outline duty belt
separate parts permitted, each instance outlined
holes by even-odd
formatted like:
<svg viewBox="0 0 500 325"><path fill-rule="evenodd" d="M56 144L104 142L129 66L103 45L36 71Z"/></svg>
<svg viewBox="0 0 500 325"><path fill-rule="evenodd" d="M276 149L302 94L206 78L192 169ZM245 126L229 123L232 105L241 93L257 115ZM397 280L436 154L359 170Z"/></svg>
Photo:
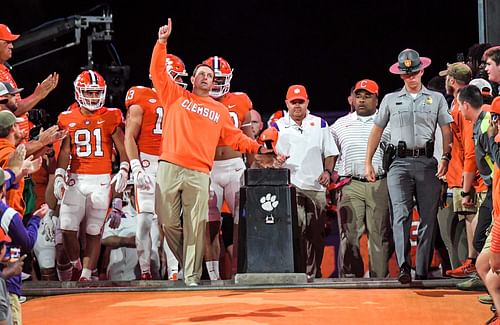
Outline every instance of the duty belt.
<svg viewBox="0 0 500 325"><path fill-rule="evenodd" d="M399 152L396 151L396 156L399 157L403 158L406 157L415 157L426 156L426 152L425 148L416 148L414 149L406 149L404 152L404 156L400 155Z"/></svg>

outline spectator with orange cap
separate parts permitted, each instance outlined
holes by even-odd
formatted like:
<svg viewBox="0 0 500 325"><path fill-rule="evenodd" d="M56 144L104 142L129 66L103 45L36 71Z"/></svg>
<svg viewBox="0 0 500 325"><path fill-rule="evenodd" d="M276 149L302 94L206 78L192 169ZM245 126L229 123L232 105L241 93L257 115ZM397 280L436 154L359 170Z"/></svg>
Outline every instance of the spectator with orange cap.
<svg viewBox="0 0 500 325"><path fill-rule="evenodd" d="M43 99L53 90L57 87L59 76L56 72L50 74L47 78L37 85L34 91L30 96L23 98L17 93L18 101L17 109L14 114L24 120L20 124L21 131L29 131L29 122L27 113ZM12 33L8 26L4 24L0 24L0 81L5 81L10 83L12 87L17 88L17 85L10 71L12 67L6 62L12 58L12 50L14 47L12 43L20 37L20 35Z"/></svg>
<svg viewBox="0 0 500 325"><path fill-rule="evenodd" d="M365 176L365 160L368 138L372 128L377 111L379 88L375 81L365 79L357 82L353 91L352 104L356 111L338 119L330 128L340 153L339 158L341 162L338 173L342 177L351 179L350 183L342 187L340 198L337 205L340 238L339 271L341 276L353 275L357 277L364 277L364 265L360 251L360 239L365 230L368 234L369 266L370 277L386 277L388 273L388 262L391 249L391 237L389 203L386 174L382 166L382 149L378 148L373 159L377 172L376 181L370 184ZM390 128L385 128L381 141L388 143L390 139ZM335 163L338 157L334 157Z"/></svg>
<svg viewBox="0 0 500 325"><path fill-rule="evenodd" d="M321 277L321 265L324 247L324 231L325 221L324 216L326 205L326 188L329 184L333 169L334 157L339 153L328 127L328 123L323 119L310 113L308 109L309 100L306 88L302 85L293 85L288 88L285 102L288 109L288 115L277 120L272 126L278 130L278 137L276 147L278 154L289 158L283 162L283 167L290 169L291 177L291 183L297 188L298 223L301 230L301 237L300 244L303 255L306 259L306 272L309 279Z"/></svg>

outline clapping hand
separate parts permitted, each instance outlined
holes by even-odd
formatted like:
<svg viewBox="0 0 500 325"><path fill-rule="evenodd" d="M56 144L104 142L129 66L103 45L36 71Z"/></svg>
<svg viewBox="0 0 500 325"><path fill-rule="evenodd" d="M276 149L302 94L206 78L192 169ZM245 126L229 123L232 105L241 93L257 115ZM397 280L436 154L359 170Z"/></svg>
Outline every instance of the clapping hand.
<svg viewBox="0 0 500 325"><path fill-rule="evenodd" d="M55 89L58 84L59 76L56 72L55 72L51 74L45 79L40 83L39 82L37 86L34 93L42 99L46 97L51 91Z"/></svg>

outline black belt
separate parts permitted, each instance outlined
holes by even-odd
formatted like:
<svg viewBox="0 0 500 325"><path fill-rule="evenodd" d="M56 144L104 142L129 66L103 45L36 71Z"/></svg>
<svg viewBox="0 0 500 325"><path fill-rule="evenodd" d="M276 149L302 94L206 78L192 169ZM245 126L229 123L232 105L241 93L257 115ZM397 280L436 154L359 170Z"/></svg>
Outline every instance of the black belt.
<svg viewBox="0 0 500 325"><path fill-rule="evenodd" d="M426 156L426 152L425 148L417 148L413 149L406 149L404 152L404 156L401 156L396 150L396 156L399 157L415 157Z"/></svg>
<svg viewBox="0 0 500 325"><path fill-rule="evenodd" d="M363 182L369 182L369 180L365 177L359 177L351 176L351 179ZM376 181L381 180L387 177L386 173L381 175L377 175L375 178Z"/></svg>

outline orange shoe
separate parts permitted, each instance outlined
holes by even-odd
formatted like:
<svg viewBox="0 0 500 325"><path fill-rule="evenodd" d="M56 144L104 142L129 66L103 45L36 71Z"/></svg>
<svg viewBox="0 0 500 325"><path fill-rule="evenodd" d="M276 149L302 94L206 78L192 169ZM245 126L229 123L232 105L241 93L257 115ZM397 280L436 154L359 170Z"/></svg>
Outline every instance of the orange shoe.
<svg viewBox="0 0 500 325"><path fill-rule="evenodd" d="M174 272L170 275L169 280L173 281L177 281L178 279L178 273L176 272Z"/></svg>
<svg viewBox="0 0 500 325"><path fill-rule="evenodd" d="M476 269L475 264L472 263L472 259L467 258L462 265L452 270L450 270L446 271L446 275L450 276L454 278L467 278L475 274L476 273Z"/></svg>
<svg viewBox="0 0 500 325"><path fill-rule="evenodd" d="M91 280L90 278L84 277L80 277L78 281L79 282L90 282Z"/></svg>

